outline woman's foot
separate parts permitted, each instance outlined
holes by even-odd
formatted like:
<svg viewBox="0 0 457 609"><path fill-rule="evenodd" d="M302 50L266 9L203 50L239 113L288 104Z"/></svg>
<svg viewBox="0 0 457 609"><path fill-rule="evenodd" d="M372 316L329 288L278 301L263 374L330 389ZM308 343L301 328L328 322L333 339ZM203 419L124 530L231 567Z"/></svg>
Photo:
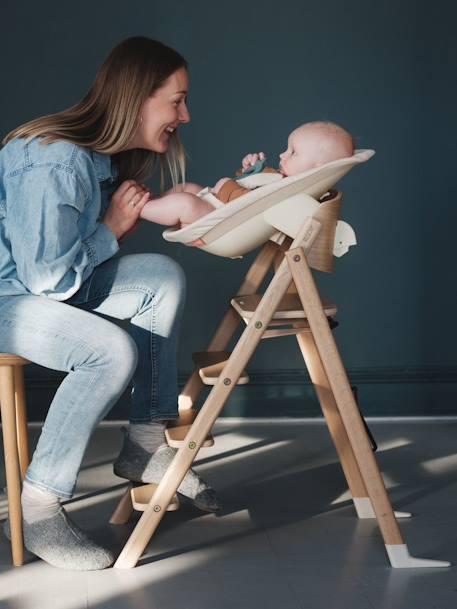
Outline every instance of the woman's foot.
<svg viewBox="0 0 457 609"><path fill-rule="evenodd" d="M114 561L114 555L94 542L70 519L64 509L60 506L59 513L47 519L39 520L31 524L23 519L23 536L26 549L54 567L71 570L87 571L104 569L112 565ZM4 531L7 538L11 540L9 520L4 524Z"/></svg>
<svg viewBox="0 0 457 609"><path fill-rule="evenodd" d="M113 466L113 470L116 475L134 482L143 483L159 483L173 460L177 450L162 444L153 452L148 451L132 440L127 430L123 428L125 434L123 446L119 455ZM220 508L215 491L191 468L178 488L178 492L188 498L195 507L204 511L215 512Z"/></svg>

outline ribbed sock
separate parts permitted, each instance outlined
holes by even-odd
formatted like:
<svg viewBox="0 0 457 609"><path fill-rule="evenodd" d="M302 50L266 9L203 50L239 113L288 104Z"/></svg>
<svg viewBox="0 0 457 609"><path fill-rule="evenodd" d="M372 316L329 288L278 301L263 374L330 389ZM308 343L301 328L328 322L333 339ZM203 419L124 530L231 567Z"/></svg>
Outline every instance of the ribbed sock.
<svg viewBox="0 0 457 609"><path fill-rule="evenodd" d="M134 443L139 445L146 451L152 454L162 447L167 446L165 435L166 424L162 421L151 421L146 423L130 423L128 429L128 436Z"/></svg>
<svg viewBox="0 0 457 609"><path fill-rule="evenodd" d="M47 491L41 489L37 487L25 480L23 484L23 488L21 498L23 517L29 524L54 517L60 511L60 501L57 496Z"/></svg>

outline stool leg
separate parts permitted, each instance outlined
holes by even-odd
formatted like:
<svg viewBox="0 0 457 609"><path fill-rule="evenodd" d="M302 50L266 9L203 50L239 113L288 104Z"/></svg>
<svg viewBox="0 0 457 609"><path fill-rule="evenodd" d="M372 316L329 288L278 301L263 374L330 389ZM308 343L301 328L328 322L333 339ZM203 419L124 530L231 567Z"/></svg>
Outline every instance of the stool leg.
<svg viewBox="0 0 457 609"><path fill-rule="evenodd" d="M24 375L23 366L14 366L15 378L15 390L16 412L17 440L20 466L22 479L25 478L26 471L30 462L30 458L28 438L27 419L26 403L25 398Z"/></svg>
<svg viewBox="0 0 457 609"><path fill-rule="evenodd" d="M13 563L16 567L23 564L22 512L21 505L21 482L17 440L15 405L14 374L14 366L0 366L0 400L6 473L7 491Z"/></svg>

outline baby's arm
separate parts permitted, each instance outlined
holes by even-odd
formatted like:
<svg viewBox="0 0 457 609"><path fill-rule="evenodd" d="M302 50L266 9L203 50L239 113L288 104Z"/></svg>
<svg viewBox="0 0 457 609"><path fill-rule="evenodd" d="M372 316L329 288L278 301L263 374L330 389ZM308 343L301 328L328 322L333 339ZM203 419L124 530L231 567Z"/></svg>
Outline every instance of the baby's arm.
<svg viewBox="0 0 457 609"><path fill-rule="evenodd" d="M167 226L181 225L182 227L193 222L204 215L215 209L212 205L191 193L183 192L176 192L172 194L167 194L149 201L144 206L140 214L141 218L160 224Z"/></svg>

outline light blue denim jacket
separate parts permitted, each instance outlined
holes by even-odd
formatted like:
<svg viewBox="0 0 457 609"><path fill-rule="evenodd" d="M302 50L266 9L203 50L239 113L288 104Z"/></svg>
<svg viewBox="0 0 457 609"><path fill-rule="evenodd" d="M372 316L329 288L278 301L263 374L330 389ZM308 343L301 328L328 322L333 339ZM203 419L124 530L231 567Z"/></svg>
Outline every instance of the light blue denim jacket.
<svg viewBox="0 0 457 609"><path fill-rule="evenodd" d="M97 266L114 255L120 249L115 236L101 220L108 206L116 176L110 157L64 141L43 145L38 138L26 140L15 138L0 150L0 297L31 293L62 301L71 297Z"/></svg>

